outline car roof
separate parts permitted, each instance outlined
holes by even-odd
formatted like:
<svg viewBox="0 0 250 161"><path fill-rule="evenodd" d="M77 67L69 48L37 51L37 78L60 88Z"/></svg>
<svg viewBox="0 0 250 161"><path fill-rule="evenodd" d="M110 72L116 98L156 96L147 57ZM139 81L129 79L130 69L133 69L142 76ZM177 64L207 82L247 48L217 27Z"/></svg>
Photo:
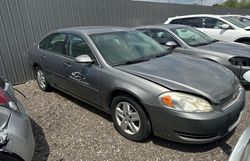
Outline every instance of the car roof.
<svg viewBox="0 0 250 161"><path fill-rule="evenodd" d="M54 31L55 32L76 32L84 34L91 34L106 33L113 32L126 31L131 30L130 28L122 27L106 26L87 26L85 27L76 27L64 28Z"/></svg>
<svg viewBox="0 0 250 161"><path fill-rule="evenodd" d="M152 28L158 28L167 29L171 29L180 27L184 27L188 28L191 26L176 24L160 24L158 25L149 25L145 26L135 27L135 29L139 29Z"/></svg>
<svg viewBox="0 0 250 161"><path fill-rule="evenodd" d="M175 19L184 18L199 17L213 17L220 18L218 17L228 16L226 15L221 15L207 14L195 14L193 15L185 15L181 16L171 17L168 19Z"/></svg>

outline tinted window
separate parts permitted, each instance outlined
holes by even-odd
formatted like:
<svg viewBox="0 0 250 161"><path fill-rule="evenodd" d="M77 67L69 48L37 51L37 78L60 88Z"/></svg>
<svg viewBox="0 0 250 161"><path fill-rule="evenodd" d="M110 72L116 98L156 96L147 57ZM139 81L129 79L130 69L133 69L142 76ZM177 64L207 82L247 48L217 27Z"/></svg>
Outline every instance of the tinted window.
<svg viewBox="0 0 250 161"><path fill-rule="evenodd" d="M66 53L65 52L65 42L66 34L60 33L56 34L54 34L49 36L42 41L39 46L40 46L40 48L51 51L62 54Z"/></svg>
<svg viewBox="0 0 250 161"><path fill-rule="evenodd" d="M198 27L196 28L202 27L202 22L201 18L197 17L193 18L186 18L174 20L169 23L174 24L178 24L187 25L193 27Z"/></svg>
<svg viewBox="0 0 250 161"><path fill-rule="evenodd" d="M68 47L68 55L74 58L80 55L88 55L92 58L93 58L91 49L90 48L86 42L80 37L75 35L71 35L69 36Z"/></svg>
<svg viewBox="0 0 250 161"><path fill-rule="evenodd" d="M222 25L226 23L222 21L214 18L203 18L203 27L206 28L210 28L219 29L221 26Z"/></svg>
<svg viewBox="0 0 250 161"><path fill-rule="evenodd" d="M160 43L160 44L165 45L167 42L172 41L177 43L173 37L166 31L162 30L152 29L150 32L151 37Z"/></svg>

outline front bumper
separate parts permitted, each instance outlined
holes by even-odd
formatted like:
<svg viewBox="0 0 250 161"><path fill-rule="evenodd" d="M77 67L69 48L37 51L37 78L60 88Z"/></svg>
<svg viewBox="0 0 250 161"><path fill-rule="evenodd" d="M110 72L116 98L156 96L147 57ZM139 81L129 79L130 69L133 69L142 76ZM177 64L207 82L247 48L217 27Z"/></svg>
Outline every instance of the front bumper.
<svg viewBox="0 0 250 161"><path fill-rule="evenodd" d="M243 88L241 88L238 95L236 99L224 106L228 107L223 107L224 111L222 110L216 110L212 112L208 113L190 113L174 111L163 107L156 107L148 105L145 105L146 109L147 110L152 124L153 132L155 135L172 141L184 143L198 144L202 144L211 142L223 137L229 133L235 128L239 121L241 112L243 110L245 103L245 92Z"/></svg>
<svg viewBox="0 0 250 161"><path fill-rule="evenodd" d="M15 156L19 156L21 158L25 161L31 161L33 156L35 145L35 143L33 133L28 115L27 115L26 111L22 105L18 100L17 103L18 107L20 111L21 112L18 112L12 111L8 124L7 128L8 136L8 140L7 144L2 147L1 146L1 150L5 152Z"/></svg>

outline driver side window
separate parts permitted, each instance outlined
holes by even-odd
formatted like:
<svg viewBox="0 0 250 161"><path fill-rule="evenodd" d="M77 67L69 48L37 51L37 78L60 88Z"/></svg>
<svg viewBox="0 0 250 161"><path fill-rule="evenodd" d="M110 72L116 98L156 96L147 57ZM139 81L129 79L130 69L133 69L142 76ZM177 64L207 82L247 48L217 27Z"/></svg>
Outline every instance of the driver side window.
<svg viewBox="0 0 250 161"><path fill-rule="evenodd" d="M163 30L152 29L151 31L150 29L150 36L155 40L161 44L164 45L168 42L171 41L175 42L177 44L179 43L177 42L176 41L169 33Z"/></svg>
<svg viewBox="0 0 250 161"><path fill-rule="evenodd" d="M218 29L220 29L223 24L224 24L226 23L222 21L214 18L213 18L206 17L202 19L203 24L202 22L202 24L203 28Z"/></svg>
<svg viewBox="0 0 250 161"><path fill-rule="evenodd" d="M87 41L85 41L79 36L71 34L69 34L67 49L67 54L69 57L76 58L77 56L84 55L89 55L92 60L95 60L95 58L90 48L86 42ZM97 64L96 60L94 64Z"/></svg>

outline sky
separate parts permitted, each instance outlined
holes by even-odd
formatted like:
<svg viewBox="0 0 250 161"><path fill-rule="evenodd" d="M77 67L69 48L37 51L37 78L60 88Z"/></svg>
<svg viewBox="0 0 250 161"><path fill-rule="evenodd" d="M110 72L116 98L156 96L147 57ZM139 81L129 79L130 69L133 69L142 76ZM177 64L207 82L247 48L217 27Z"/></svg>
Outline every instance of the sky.
<svg viewBox="0 0 250 161"><path fill-rule="evenodd" d="M150 1L165 2L177 3L186 4L195 4L193 3L201 4L201 1L202 1L202 4L205 5L212 6L213 4L220 3L224 2L226 0L138 0L139 1Z"/></svg>

